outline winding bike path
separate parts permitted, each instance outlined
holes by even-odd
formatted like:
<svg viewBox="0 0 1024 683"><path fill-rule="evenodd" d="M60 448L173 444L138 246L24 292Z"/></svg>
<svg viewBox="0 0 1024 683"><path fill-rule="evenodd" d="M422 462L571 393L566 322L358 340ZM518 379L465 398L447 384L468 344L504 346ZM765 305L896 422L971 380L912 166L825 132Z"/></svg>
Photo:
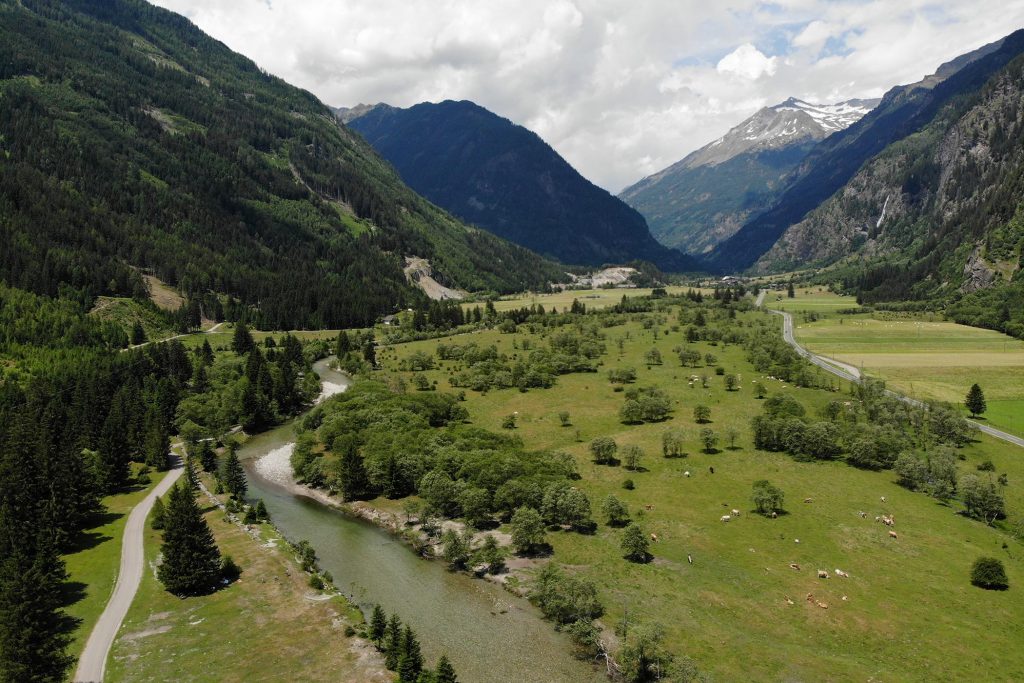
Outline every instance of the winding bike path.
<svg viewBox="0 0 1024 683"><path fill-rule="evenodd" d="M74 679L75 683L100 683L104 677L106 663L112 645L135 596L141 581L145 562L143 540L146 519L158 496L162 496L170 489L183 473L183 464L178 458L164 477L145 498L131 510L124 529L119 571L112 595L89 636L80 658Z"/></svg>
<svg viewBox="0 0 1024 683"><path fill-rule="evenodd" d="M862 380L858 369L850 365L836 361L823 358L807 350L796 341L793 332L793 320L791 314L769 308L769 312L783 317L783 338L800 355L813 364L843 379L857 383ZM988 435L1015 445L1024 448L1024 439L992 427L968 419L969 423ZM926 407L926 403L887 389L886 394L898 399L912 406L921 408Z"/></svg>

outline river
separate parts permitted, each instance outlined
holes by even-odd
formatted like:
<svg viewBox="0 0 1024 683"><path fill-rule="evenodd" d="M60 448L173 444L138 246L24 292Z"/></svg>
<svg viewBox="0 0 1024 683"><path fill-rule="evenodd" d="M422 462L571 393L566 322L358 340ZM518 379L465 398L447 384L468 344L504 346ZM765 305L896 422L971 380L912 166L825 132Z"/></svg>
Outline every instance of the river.
<svg viewBox="0 0 1024 683"><path fill-rule="evenodd" d="M378 602L388 614L396 613L418 633L427 666L434 666L440 654L447 654L463 683L552 682L595 682L607 680L598 670L570 657L568 639L545 622L536 608L491 583L447 570L440 562L425 560L383 530L366 521L334 510L258 474L254 463L261 457L294 441L294 426L290 423L252 438L239 452L248 476L250 497L263 499L277 527L291 540L309 540L317 552L321 567L332 574L335 585L364 609ZM325 359L314 366L328 388L331 384L347 386L347 377L329 369Z"/></svg>

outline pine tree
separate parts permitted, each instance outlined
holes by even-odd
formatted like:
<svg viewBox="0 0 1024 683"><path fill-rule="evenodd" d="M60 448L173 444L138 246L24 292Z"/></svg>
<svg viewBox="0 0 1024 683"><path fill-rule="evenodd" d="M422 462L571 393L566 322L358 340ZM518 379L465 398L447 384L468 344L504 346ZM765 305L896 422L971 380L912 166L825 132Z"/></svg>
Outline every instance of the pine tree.
<svg viewBox="0 0 1024 683"><path fill-rule="evenodd" d="M158 578L169 592L179 595L188 595L204 593L214 587L220 575L220 554L208 525L203 517L192 492L187 486L179 484L171 489L165 511L165 529L163 533L162 555L163 559L157 571Z"/></svg>
<svg viewBox="0 0 1024 683"><path fill-rule="evenodd" d="M391 670L397 670L399 658L401 653L402 645L402 639L401 622L397 615L393 614L390 618L387 625L384 638L385 666Z"/></svg>
<svg viewBox="0 0 1024 683"><path fill-rule="evenodd" d="M387 628L387 621L385 613L380 605L375 605L371 616L369 634L370 639L379 646L382 642Z"/></svg>
<svg viewBox="0 0 1024 683"><path fill-rule="evenodd" d="M238 355L242 355L250 352L255 348L255 344L251 335L246 325L242 322L238 322L235 327L231 346L233 351Z"/></svg>
<svg viewBox="0 0 1024 683"><path fill-rule="evenodd" d="M368 487L368 476L364 464L364 460L358 449L357 443L353 440L345 440L338 465L338 475L341 493L344 501L350 501L355 500L365 495Z"/></svg>
<svg viewBox="0 0 1024 683"><path fill-rule="evenodd" d="M146 417L146 426L144 446L144 462L158 471L165 471L168 467L168 454L170 447L169 437L161 415L158 408L155 404L151 404Z"/></svg>
<svg viewBox="0 0 1024 683"><path fill-rule="evenodd" d="M419 643L411 627L406 626L402 635L402 641L397 669L400 683L416 683L418 677L423 668L423 660Z"/></svg>
<svg viewBox="0 0 1024 683"><path fill-rule="evenodd" d="M208 473L216 471L217 467L217 456L210 442L205 440L200 442L197 448L197 458L203 470Z"/></svg>
<svg viewBox="0 0 1024 683"><path fill-rule="evenodd" d="M436 683L458 683L458 679L452 666L446 655L442 655L439 660L437 665L435 679Z"/></svg>
<svg viewBox="0 0 1024 683"><path fill-rule="evenodd" d="M0 681L58 683L65 680L65 674L74 661L65 651L70 641L65 614L60 610L62 581L65 577L64 566L52 546L44 539L16 538L18 525L9 524L4 510L0 510L0 577Z"/></svg>
<svg viewBox="0 0 1024 683"><path fill-rule="evenodd" d="M336 354L338 358L343 358L351 351L351 341L346 331L342 330L339 334L337 344Z"/></svg>
<svg viewBox="0 0 1024 683"><path fill-rule="evenodd" d="M131 344L136 345L144 343L146 340L146 335L144 329L139 321L135 321L132 327L131 336Z"/></svg>
<svg viewBox="0 0 1024 683"><path fill-rule="evenodd" d="M161 497L156 497L151 513L150 522L150 527L155 530L163 530L165 523L165 507Z"/></svg>
<svg viewBox="0 0 1024 683"><path fill-rule="evenodd" d="M214 354L212 348L209 343L208 339L204 339L203 344L200 348L199 355L204 365L208 365L212 363L214 359Z"/></svg>
<svg viewBox="0 0 1024 683"><path fill-rule="evenodd" d="M965 404L972 416L977 416L983 414L987 409L986 401L982 390L976 382L971 387L966 397Z"/></svg>
<svg viewBox="0 0 1024 683"><path fill-rule="evenodd" d="M234 448L230 448L227 456L222 467L221 476L226 491L233 497L239 500L243 500L247 490L247 482L245 474Z"/></svg>
<svg viewBox="0 0 1024 683"><path fill-rule="evenodd" d="M256 504L255 509L255 513L258 520L262 522L270 520L270 516L268 511L262 499L259 499Z"/></svg>

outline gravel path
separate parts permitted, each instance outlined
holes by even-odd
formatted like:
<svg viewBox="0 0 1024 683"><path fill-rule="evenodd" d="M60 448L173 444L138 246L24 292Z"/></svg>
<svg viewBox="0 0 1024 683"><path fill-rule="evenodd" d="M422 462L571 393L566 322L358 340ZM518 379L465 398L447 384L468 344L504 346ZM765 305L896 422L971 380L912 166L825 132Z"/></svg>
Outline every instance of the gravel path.
<svg viewBox="0 0 1024 683"><path fill-rule="evenodd" d="M120 568L112 595L91 633L82 652L74 679L76 683L98 683L102 681L109 652L137 591L143 574L144 560L143 534L147 517L157 497L165 494L183 474L183 464L177 459L171 469L162 480L130 513L124 529Z"/></svg>

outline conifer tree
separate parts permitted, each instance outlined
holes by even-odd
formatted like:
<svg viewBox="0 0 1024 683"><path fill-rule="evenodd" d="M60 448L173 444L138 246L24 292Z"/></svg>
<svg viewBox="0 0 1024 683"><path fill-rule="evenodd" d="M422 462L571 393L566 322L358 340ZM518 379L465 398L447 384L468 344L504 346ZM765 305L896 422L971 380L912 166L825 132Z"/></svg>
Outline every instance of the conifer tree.
<svg viewBox="0 0 1024 683"><path fill-rule="evenodd" d="M400 683L416 683L418 677L423 668L423 660L419 643L412 629L407 625L404 629L397 668Z"/></svg>
<svg viewBox="0 0 1024 683"><path fill-rule="evenodd" d="M372 614L370 622L369 636L371 640L380 647L385 635L387 627L387 621L385 613L380 605L375 605Z"/></svg>
<svg viewBox="0 0 1024 683"><path fill-rule="evenodd" d="M399 658L401 653L403 639L402 638L401 621L397 615L393 614L388 621L384 638L385 666L391 670L397 670Z"/></svg>
<svg viewBox="0 0 1024 683"><path fill-rule="evenodd" d="M337 342L337 347L336 354L338 358L343 358L351 351L351 341L346 331L342 330L339 334Z"/></svg>
<svg viewBox="0 0 1024 683"><path fill-rule="evenodd" d="M222 467L221 478L224 484L225 490L233 497L239 500L243 500L247 490L247 482L245 474L237 455L236 449L231 447Z"/></svg>
<svg viewBox="0 0 1024 683"><path fill-rule="evenodd" d="M179 484L171 489L165 510L162 552L163 559L157 571L158 578L169 592L179 595L190 595L203 593L214 587L220 574L220 554L208 525L203 517L192 492L186 485Z"/></svg>
<svg viewBox="0 0 1024 683"><path fill-rule="evenodd" d="M458 683L458 679L452 666L446 655L442 655L439 660L436 670L435 679L436 683Z"/></svg>
<svg viewBox="0 0 1024 683"><path fill-rule="evenodd" d="M976 382L971 387L966 397L965 404L972 416L977 416L983 414L987 409L986 401L982 390Z"/></svg>
<svg viewBox="0 0 1024 683"><path fill-rule="evenodd" d="M150 527L155 530L161 530L164 528L165 520L165 507L163 503L162 498L158 496L155 500L151 513L150 520Z"/></svg>
<svg viewBox="0 0 1024 683"><path fill-rule="evenodd" d="M258 520L262 522L265 521L269 521L270 517L269 513L262 499L259 499L256 504L255 509L255 513Z"/></svg>
<svg viewBox="0 0 1024 683"><path fill-rule="evenodd" d="M152 404L147 412L144 448L144 462L158 471L165 471L168 467L168 454L170 447L170 441L163 421L156 406Z"/></svg>
<svg viewBox="0 0 1024 683"><path fill-rule="evenodd" d="M338 479L343 500L348 501L355 500L365 495L368 487L368 477L363 458L354 439L345 439L341 448L340 459L338 463Z"/></svg>
<svg viewBox="0 0 1024 683"><path fill-rule="evenodd" d="M231 346L233 351L238 355L243 355L250 352L255 348L255 344L251 335L247 327L244 322L238 322L235 327Z"/></svg>

